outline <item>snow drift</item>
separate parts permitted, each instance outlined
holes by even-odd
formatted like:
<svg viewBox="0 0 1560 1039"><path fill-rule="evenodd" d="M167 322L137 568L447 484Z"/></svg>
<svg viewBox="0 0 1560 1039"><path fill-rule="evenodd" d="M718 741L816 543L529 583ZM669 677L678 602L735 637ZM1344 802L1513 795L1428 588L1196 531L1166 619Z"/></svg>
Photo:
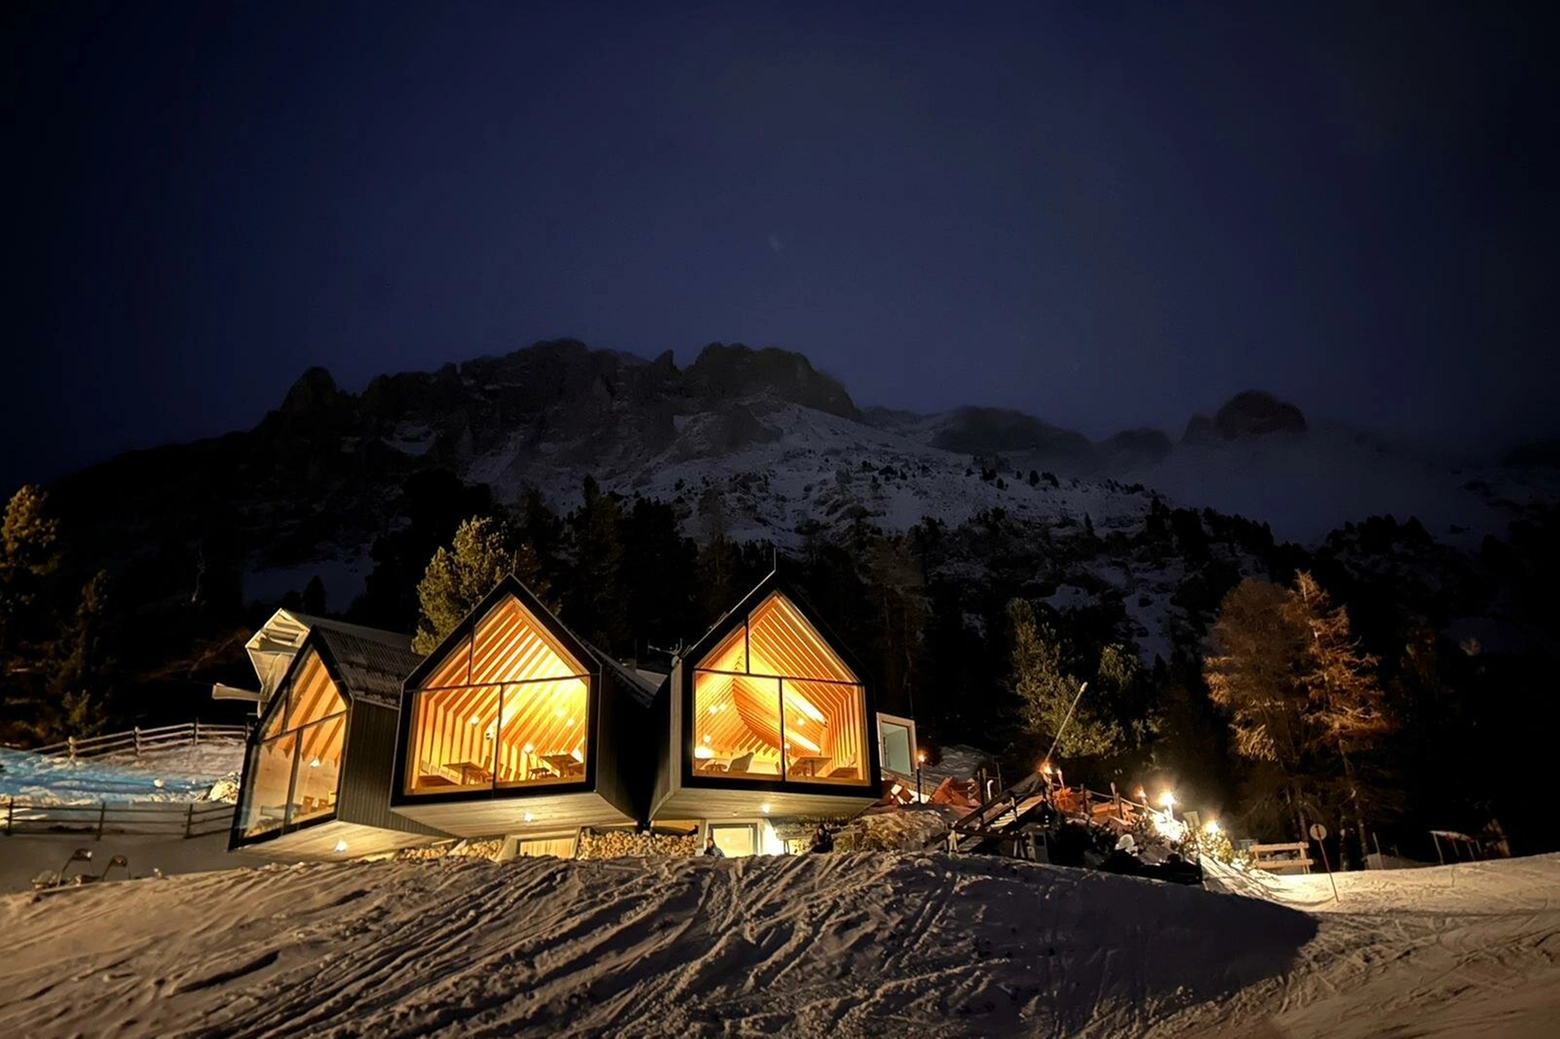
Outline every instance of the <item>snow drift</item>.
<svg viewBox="0 0 1560 1039"><path fill-rule="evenodd" d="M904 1035L1116 1034L1283 972L1316 929L1309 916L1269 903L1144 882L980 857L829 855L735 860L653 859L571 862L542 858L498 864L466 860L277 867L110 885L32 901L17 895L0 902L0 924L11 953L0 962L0 1035L259 1036Z"/></svg>

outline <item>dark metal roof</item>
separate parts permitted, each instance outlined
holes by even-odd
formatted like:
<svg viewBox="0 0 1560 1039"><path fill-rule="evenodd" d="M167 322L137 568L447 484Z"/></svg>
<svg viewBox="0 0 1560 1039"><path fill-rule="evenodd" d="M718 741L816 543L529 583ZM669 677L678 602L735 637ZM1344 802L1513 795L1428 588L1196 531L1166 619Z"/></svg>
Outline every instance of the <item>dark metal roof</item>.
<svg viewBox="0 0 1560 1039"><path fill-rule="evenodd" d="M595 645L581 640L591 654L602 664L604 674L613 677L641 706L650 707L661 684L650 675L633 668L629 668Z"/></svg>
<svg viewBox="0 0 1560 1039"><path fill-rule="evenodd" d="M337 670L349 696L355 699L398 710L400 706L402 682L424 658L411 649L411 637L326 619L310 618L311 633L319 639L325 652Z"/></svg>

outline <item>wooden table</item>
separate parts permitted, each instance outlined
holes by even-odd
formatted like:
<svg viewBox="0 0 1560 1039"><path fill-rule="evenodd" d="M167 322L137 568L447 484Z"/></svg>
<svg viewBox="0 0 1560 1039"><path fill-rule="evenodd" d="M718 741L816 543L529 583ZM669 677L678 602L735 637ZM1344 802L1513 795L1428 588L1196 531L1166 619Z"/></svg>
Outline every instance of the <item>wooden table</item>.
<svg viewBox="0 0 1560 1039"><path fill-rule="evenodd" d="M813 777L817 776L819 768L828 764L833 759L826 756L804 756L796 758L787 769L797 774Z"/></svg>
<svg viewBox="0 0 1560 1039"><path fill-rule="evenodd" d="M458 771L460 775L462 785L472 785L490 782L492 777L486 766L482 763L470 762L456 762L447 766ZM471 778L475 776L475 781Z"/></svg>
<svg viewBox="0 0 1560 1039"><path fill-rule="evenodd" d="M554 754L552 755L543 755L542 759L550 764L563 777L584 775L584 765L570 754Z"/></svg>

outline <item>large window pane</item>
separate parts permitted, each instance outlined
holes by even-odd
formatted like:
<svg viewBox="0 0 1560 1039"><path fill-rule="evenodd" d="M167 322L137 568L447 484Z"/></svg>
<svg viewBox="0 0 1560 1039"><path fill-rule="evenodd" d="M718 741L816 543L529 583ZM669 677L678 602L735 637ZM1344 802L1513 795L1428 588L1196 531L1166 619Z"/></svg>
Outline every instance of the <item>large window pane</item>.
<svg viewBox="0 0 1560 1039"><path fill-rule="evenodd" d="M788 679L784 683L788 754L788 778L811 781L851 784L870 783L864 688L860 685Z"/></svg>
<svg viewBox="0 0 1560 1039"><path fill-rule="evenodd" d="M241 832L247 837L282 829L286 822L289 792L296 758L297 735L290 733L262 743L254 750L245 779L245 802L241 815Z"/></svg>
<svg viewBox="0 0 1560 1039"><path fill-rule="evenodd" d="M335 809L345 737L346 716L342 714L305 727L298 734L299 743L297 775L293 799L294 806L293 823L321 817L333 813Z"/></svg>
<svg viewBox="0 0 1560 1039"><path fill-rule="evenodd" d="M498 752L498 774L500 786L512 786L579 781L584 778L588 741L588 682L580 677L505 686Z"/></svg>
<svg viewBox="0 0 1560 1039"><path fill-rule="evenodd" d="M733 778L774 779L781 775L782 721L780 710L780 683L777 679L700 671L695 673L694 764L697 771Z"/></svg>
<svg viewBox="0 0 1560 1039"><path fill-rule="evenodd" d="M310 650L291 683L286 729L295 731L306 725L345 711L346 705L319 656Z"/></svg>
<svg viewBox="0 0 1560 1039"><path fill-rule="evenodd" d="M869 734L864 687L832 648L789 600L777 593L770 596L698 663L694 673L694 770L729 777L783 778L794 781L870 786L875 779L870 772Z"/></svg>
<svg viewBox="0 0 1560 1039"><path fill-rule="evenodd" d="M750 616L748 644L750 657L748 670L754 673L785 677L854 682L859 680L793 604L777 593L767 598Z"/></svg>
<svg viewBox="0 0 1560 1039"><path fill-rule="evenodd" d="M430 679L416 695L407 769L407 793L435 793L495 785L503 787L583 781L589 748L589 685L585 667L514 597L505 597L477 622L472 637L453 646L430 672Z"/></svg>
<svg viewBox="0 0 1560 1039"><path fill-rule="evenodd" d="M413 759L408 774L412 792L436 792L467 788L490 786L494 779L495 745L499 719L500 686L458 688L422 692L417 695L414 735L411 745Z"/></svg>

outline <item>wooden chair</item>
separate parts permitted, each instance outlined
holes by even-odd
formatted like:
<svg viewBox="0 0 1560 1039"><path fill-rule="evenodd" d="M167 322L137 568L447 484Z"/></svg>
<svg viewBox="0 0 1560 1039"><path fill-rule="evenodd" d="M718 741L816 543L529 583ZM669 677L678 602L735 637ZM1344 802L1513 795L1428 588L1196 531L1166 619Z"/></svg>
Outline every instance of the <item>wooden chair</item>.
<svg viewBox="0 0 1560 1039"><path fill-rule="evenodd" d="M743 774L747 773L755 755L751 752L733 759L726 770L729 774Z"/></svg>

